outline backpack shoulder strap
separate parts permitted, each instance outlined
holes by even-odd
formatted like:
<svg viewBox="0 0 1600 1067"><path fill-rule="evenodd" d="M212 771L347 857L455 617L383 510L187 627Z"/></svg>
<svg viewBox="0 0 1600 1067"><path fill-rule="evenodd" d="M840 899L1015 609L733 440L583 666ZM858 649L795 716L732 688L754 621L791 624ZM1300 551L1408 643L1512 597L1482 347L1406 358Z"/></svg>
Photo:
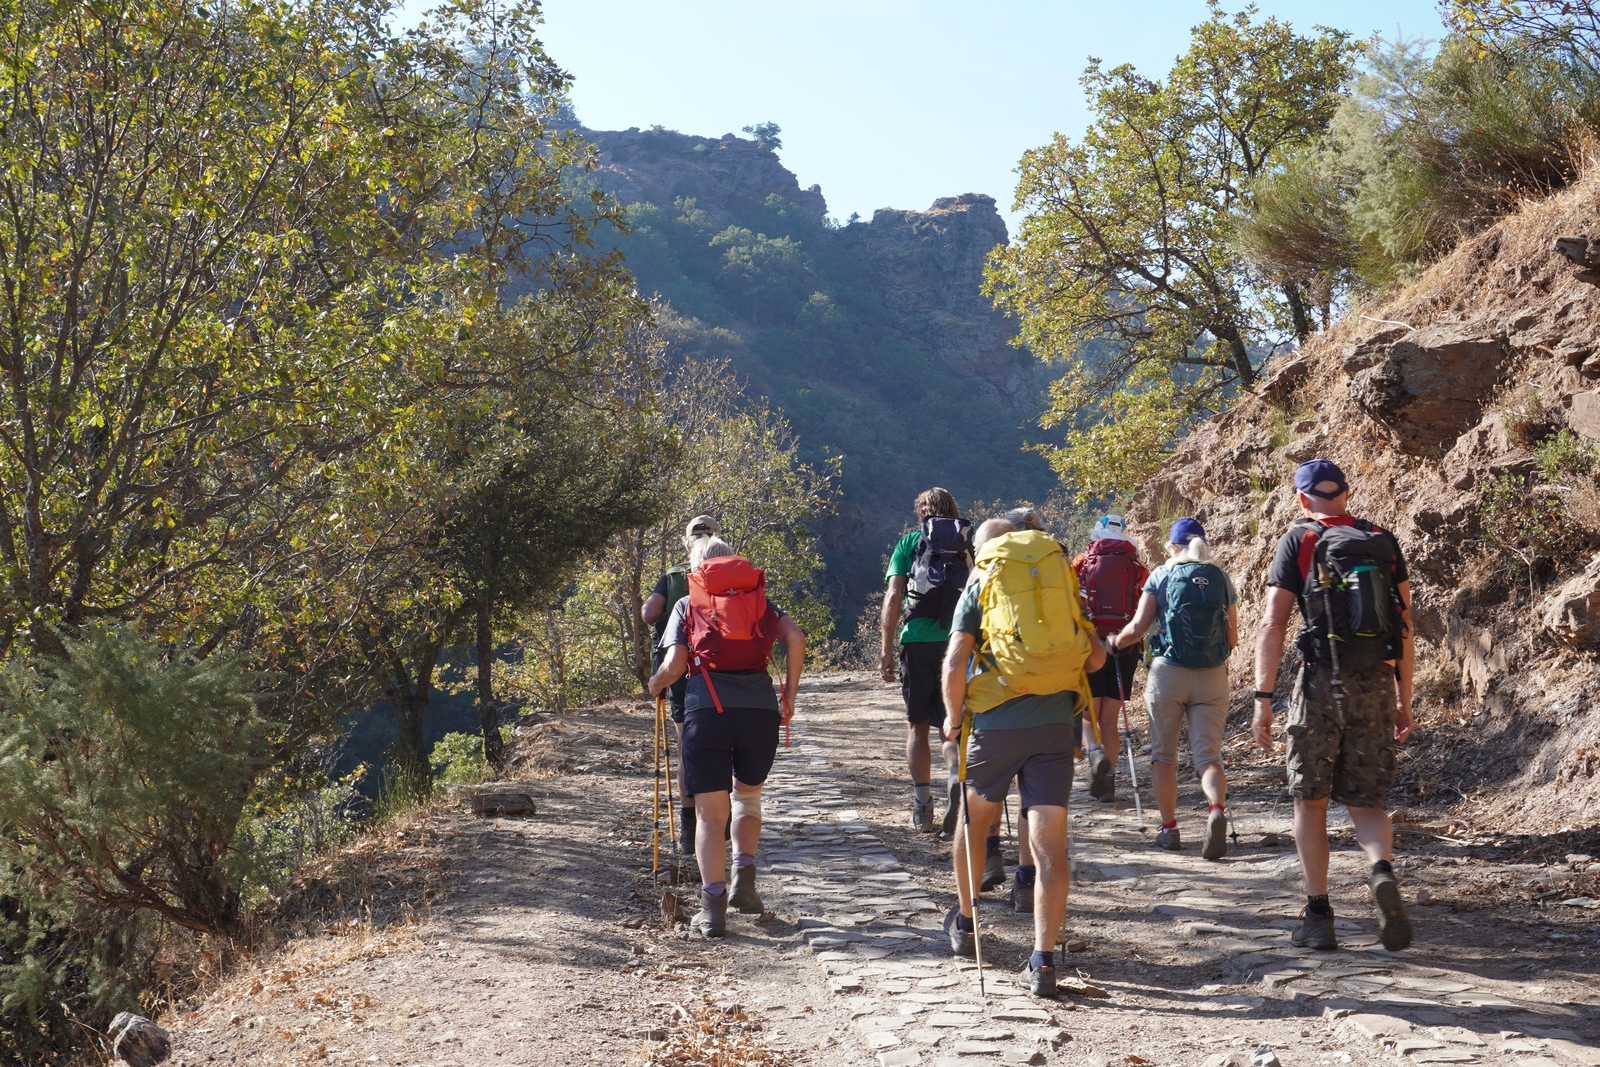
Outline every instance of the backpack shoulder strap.
<svg viewBox="0 0 1600 1067"><path fill-rule="evenodd" d="M1294 526L1303 532L1299 548L1297 562L1303 583L1309 581L1313 558L1318 541L1328 527L1316 519L1306 519Z"/></svg>

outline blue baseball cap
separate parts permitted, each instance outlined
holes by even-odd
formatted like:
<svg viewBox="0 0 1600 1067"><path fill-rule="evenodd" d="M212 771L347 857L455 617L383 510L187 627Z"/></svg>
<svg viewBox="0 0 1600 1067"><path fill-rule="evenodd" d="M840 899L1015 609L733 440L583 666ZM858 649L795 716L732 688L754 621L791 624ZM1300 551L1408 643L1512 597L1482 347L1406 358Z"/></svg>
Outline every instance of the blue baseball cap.
<svg viewBox="0 0 1600 1067"><path fill-rule="evenodd" d="M1333 499L1347 491L1348 487L1343 471L1329 459L1315 458L1300 464L1295 471L1294 484L1297 492L1327 500ZM1333 483L1337 488L1332 491L1322 491L1317 487L1325 483Z"/></svg>
<svg viewBox="0 0 1600 1067"><path fill-rule="evenodd" d="M1202 538L1206 536L1203 526L1197 519L1190 517L1185 517L1177 520L1171 527L1168 540L1170 544L1187 546L1192 538Z"/></svg>

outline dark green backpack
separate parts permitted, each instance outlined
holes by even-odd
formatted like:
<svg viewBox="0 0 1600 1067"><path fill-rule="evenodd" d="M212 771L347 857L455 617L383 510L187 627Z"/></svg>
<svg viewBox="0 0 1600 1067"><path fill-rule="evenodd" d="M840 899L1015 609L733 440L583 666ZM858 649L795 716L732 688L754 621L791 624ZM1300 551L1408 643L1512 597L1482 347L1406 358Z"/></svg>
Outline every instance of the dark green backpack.
<svg viewBox="0 0 1600 1067"><path fill-rule="evenodd" d="M1164 588L1164 647L1157 652L1179 666L1200 669L1214 668L1225 663L1231 650L1227 636L1228 606L1228 581L1220 568L1210 562L1187 561L1170 564Z"/></svg>
<svg viewBox="0 0 1600 1067"><path fill-rule="evenodd" d="M690 567L686 562L669 568L665 571L666 585L666 602L664 608L664 616L669 618L677 602L687 596L689 591L688 578Z"/></svg>

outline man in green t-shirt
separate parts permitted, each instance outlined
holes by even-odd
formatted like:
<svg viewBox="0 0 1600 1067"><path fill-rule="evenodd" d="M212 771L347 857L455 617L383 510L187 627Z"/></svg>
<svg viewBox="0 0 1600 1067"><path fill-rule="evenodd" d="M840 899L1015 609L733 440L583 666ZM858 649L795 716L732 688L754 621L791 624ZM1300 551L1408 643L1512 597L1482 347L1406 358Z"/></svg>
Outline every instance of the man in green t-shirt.
<svg viewBox="0 0 1600 1067"><path fill-rule="evenodd" d="M946 489L936 487L922 492L913 503L918 527L901 537L891 553L881 616L882 647L879 673L885 682L900 680L907 718L906 757L914 791L910 825L919 832L933 831L929 729L942 732L945 712L941 690L941 664L949 632L948 616L972 563L964 526L955 499ZM960 564L947 567L929 561L933 544L923 544L930 519L954 520L942 528L956 532ZM953 834L959 810L955 744L945 743L941 749L947 767L949 805L942 822L945 835ZM927 587L931 582L951 588L915 588L914 582ZM937 606L947 599L947 609Z"/></svg>

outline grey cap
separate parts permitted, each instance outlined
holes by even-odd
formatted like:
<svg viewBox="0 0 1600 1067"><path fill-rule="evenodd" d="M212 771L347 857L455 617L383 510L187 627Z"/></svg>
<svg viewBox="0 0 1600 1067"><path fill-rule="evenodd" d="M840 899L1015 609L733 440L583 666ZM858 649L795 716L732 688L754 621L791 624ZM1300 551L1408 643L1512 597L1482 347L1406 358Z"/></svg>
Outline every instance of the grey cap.
<svg viewBox="0 0 1600 1067"><path fill-rule="evenodd" d="M692 540L700 536L713 536L720 533L720 525L712 516L701 514L690 520L685 531L685 540Z"/></svg>

